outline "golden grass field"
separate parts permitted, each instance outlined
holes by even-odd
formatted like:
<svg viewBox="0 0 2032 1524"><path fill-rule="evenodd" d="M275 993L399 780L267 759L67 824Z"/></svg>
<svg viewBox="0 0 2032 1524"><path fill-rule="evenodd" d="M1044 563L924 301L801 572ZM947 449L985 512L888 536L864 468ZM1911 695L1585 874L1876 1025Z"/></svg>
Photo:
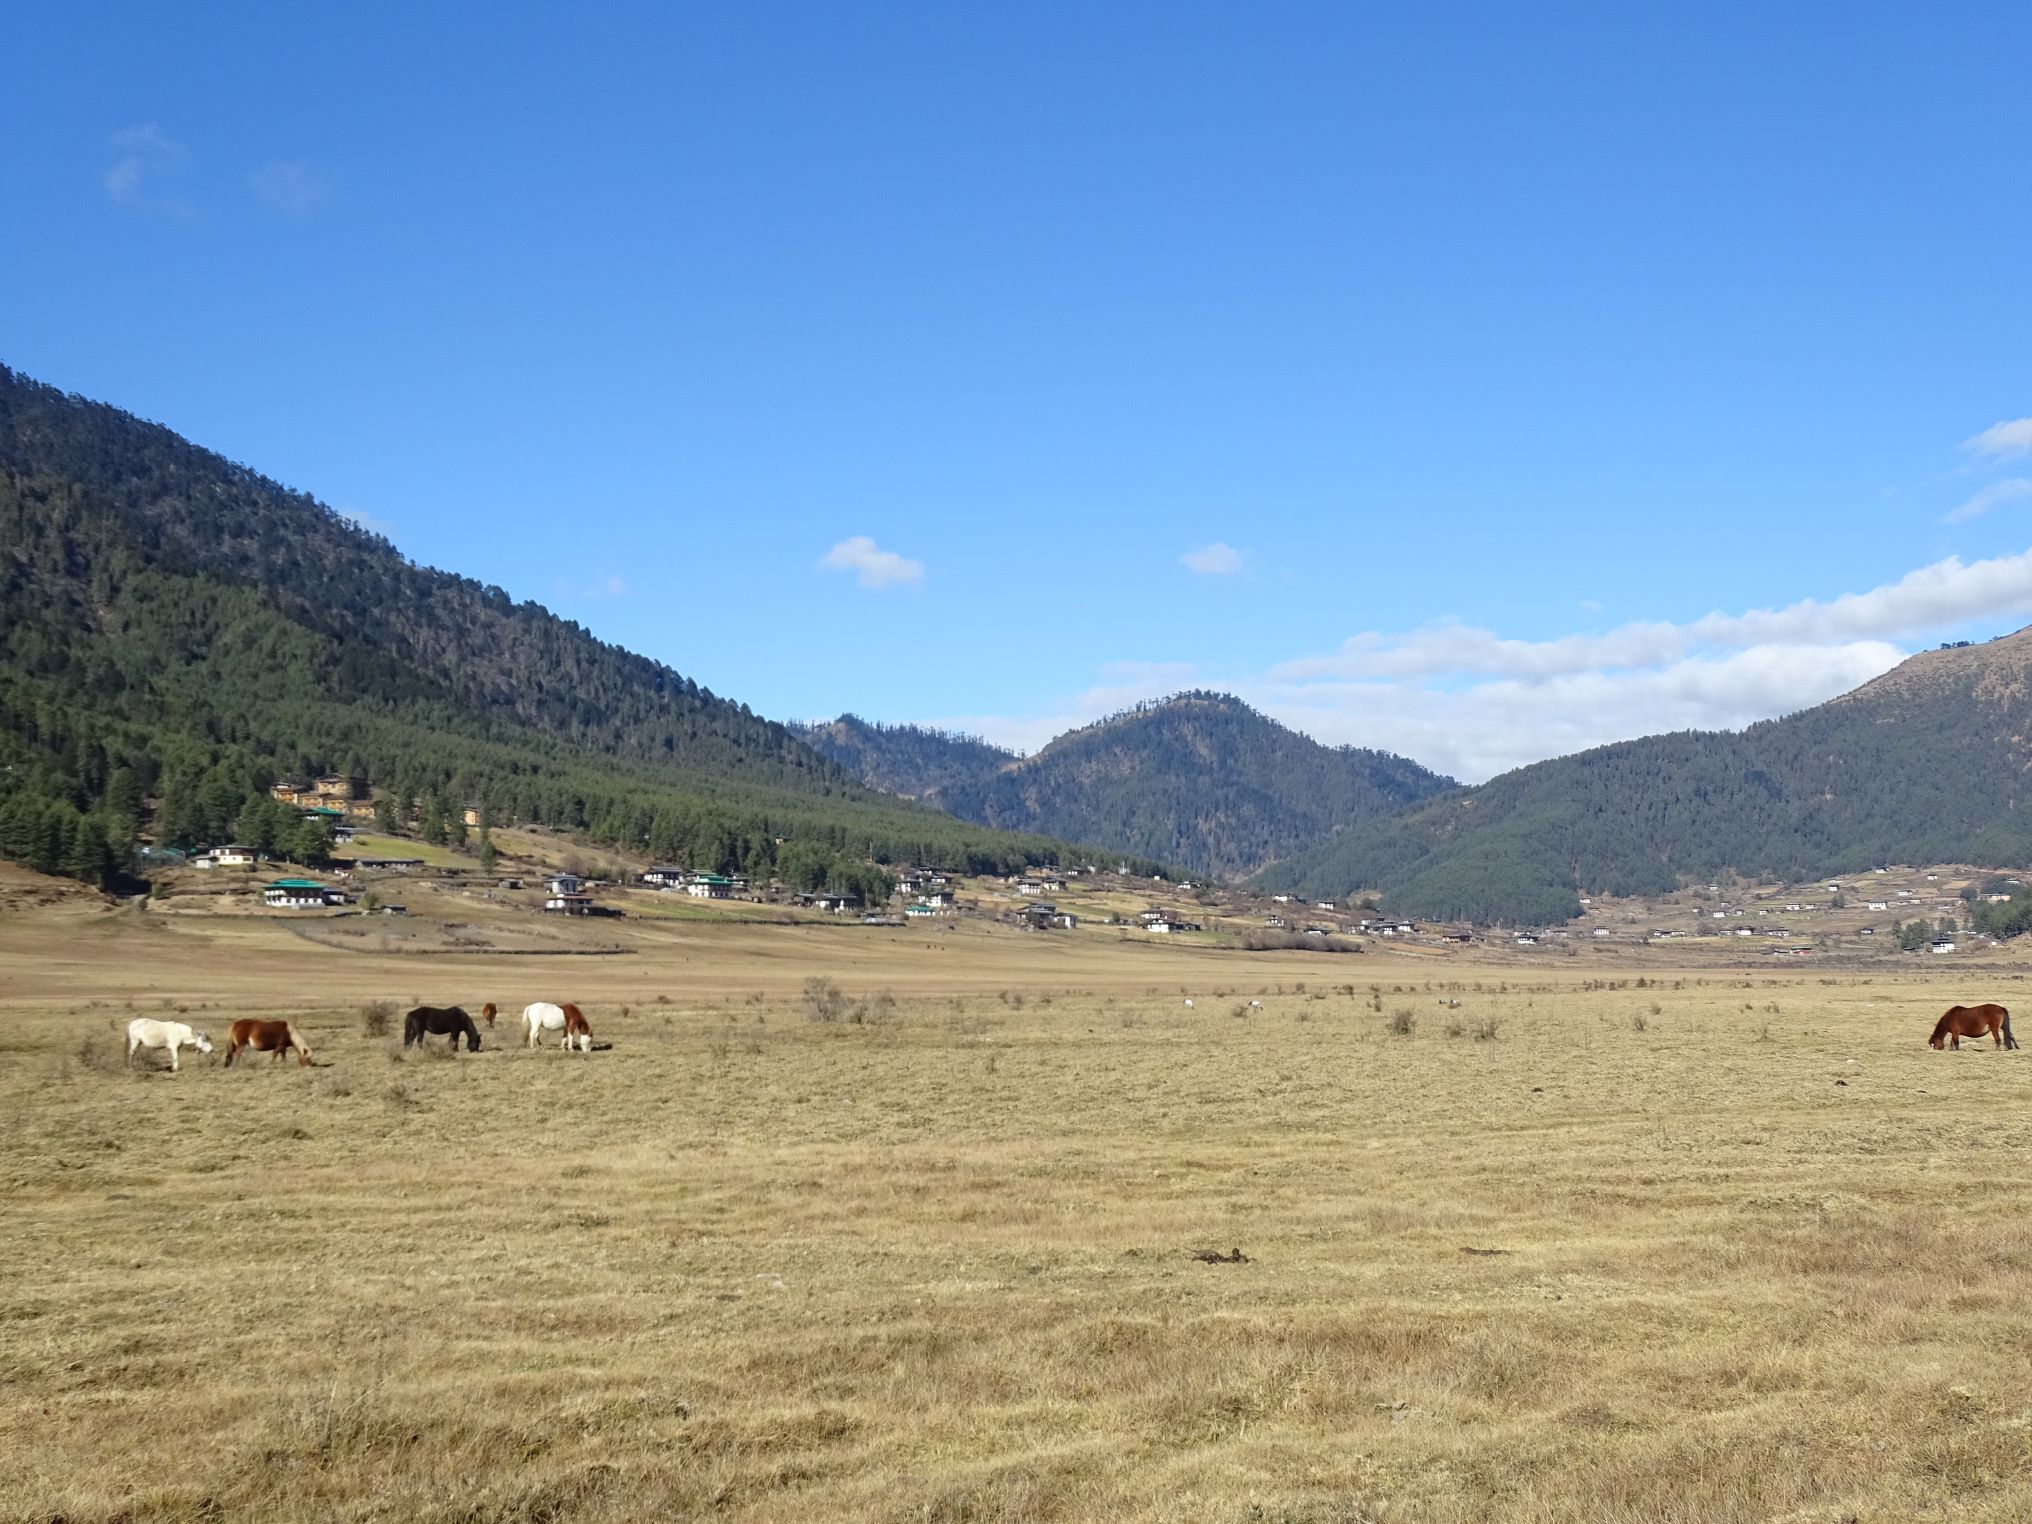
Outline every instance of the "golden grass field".
<svg viewBox="0 0 2032 1524"><path fill-rule="evenodd" d="M671 921L630 924L622 958L340 951L258 918L180 918L66 901L0 917L0 1514L34 1520L808 1521L1666 1521L2025 1520L2032 1510L2032 1053L1927 1051L1931 1019L1956 1000L2027 1001L2022 961L1890 964L1881 975L1383 956L1255 955L1090 938ZM415 1056L362 1028L367 1001L521 1004L576 999L609 1049L587 1056L521 1051L505 1020L478 1056ZM316 1045L317 1067L122 1064L120 1028L167 1003L220 1040L236 1014L291 1014ZM855 1004L840 1022L808 1020L801 991L811 976L834 977Z"/></svg>

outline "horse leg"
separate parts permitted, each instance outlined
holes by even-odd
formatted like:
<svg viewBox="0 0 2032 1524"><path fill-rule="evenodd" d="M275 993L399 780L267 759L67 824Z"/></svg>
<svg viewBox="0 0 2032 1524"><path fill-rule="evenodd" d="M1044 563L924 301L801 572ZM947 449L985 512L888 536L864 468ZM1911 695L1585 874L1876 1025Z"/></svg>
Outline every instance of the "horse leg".
<svg viewBox="0 0 2032 1524"><path fill-rule="evenodd" d="M178 1072L179 1068L178 1055L178 1043L173 1039L167 1044L171 1063L172 1072Z"/></svg>

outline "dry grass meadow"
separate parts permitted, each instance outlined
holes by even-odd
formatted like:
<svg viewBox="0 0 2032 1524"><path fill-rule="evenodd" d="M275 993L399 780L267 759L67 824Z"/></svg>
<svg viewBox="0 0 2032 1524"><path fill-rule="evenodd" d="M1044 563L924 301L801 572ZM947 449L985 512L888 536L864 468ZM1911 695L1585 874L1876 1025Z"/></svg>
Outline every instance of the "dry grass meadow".
<svg viewBox="0 0 2032 1524"><path fill-rule="evenodd" d="M2022 1003L2022 963L1867 975L1385 957L1263 956L1071 939L673 922L634 928L631 956L513 958L336 951L268 921L187 921L63 904L0 922L0 1518L41 1520L802 1521L1669 1521L2024 1520L2032 1509L2032 1054L1926 1051L1931 1017L1964 997ZM364 1004L575 998L610 1048L587 1057L521 1051L503 1025L479 1056L410 1055L365 1029ZM122 1064L118 1028L166 1003L220 1039L234 1015L290 1013L317 1043L317 1067ZM831 976L849 999L839 1021L809 1020L802 986Z"/></svg>

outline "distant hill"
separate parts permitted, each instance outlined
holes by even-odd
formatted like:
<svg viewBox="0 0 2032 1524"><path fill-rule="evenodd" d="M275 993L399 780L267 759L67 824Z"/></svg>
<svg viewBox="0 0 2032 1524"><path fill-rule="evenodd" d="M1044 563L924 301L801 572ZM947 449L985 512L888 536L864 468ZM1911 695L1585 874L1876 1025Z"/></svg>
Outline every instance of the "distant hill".
<svg viewBox="0 0 2032 1524"><path fill-rule="evenodd" d="M1233 697L1194 691L1150 704L1061 736L1025 759L976 739L907 727L875 727L850 716L801 731L815 747L871 785L932 801L961 818L1007 829L1069 837L1170 862L1196 872L1228 876L1250 873L1283 856L1315 846L1343 828L1406 809L1453 786L1451 782L1404 758L1374 750L1326 747L1269 719Z"/></svg>
<svg viewBox="0 0 2032 1524"><path fill-rule="evenodd" d="M497 587L412 564L390 544L307 496L112 407L65 394L0 367L0 855L88 879L107 877L143 827L172 846L222 838L274 777L340 773L460 831L459 806L481 803L495 822L530 821L690 864L811 881L850 871L870 858L1003 868L1059 857L1059 843L1002 835L869 790L782 726Z"/></svg>
<svg viewBox="0 0 2032 1524"><path fill-rule="evenodd" d="M870 788L911 799L935 799L947 788L955 788L963 795L983 779L1017 763L1018 755L973 736L911 725L883 726L847 713L830 722L793 724L790 728L816 750Z"/></svg>
<svg viewBox="0 0 2032 1524"><path fill-rule="evenodd" d="M1313 852L1276 864L1260 877L1264 887L1336 895L1360 889L1381 889L1390 908L1412 915L1546 921L1577 915L1581 893L1650 894L1726 872L1794 879L1856 871L1884 862L1952 862L2020 866L2032 859L2032 628L1984 644L1922 653L1871 683L1821 706L1732 733L1688 732L1633 740L1526 767L1434 800L1413 812L1353 829Z"/></svg>

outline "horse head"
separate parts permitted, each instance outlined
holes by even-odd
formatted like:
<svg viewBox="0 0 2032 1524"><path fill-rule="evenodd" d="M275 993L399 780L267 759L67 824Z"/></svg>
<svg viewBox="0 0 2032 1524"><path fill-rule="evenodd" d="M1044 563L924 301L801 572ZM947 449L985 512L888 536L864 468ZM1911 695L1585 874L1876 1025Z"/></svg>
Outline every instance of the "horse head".
<svg viewBox="0 0 2032 1524"><path fill-rule="evenodd" d="M213 1050L213 1046L207 1035L201 1031L193 1034L193 1044L199 1052L210 1054Z"/></svg>

